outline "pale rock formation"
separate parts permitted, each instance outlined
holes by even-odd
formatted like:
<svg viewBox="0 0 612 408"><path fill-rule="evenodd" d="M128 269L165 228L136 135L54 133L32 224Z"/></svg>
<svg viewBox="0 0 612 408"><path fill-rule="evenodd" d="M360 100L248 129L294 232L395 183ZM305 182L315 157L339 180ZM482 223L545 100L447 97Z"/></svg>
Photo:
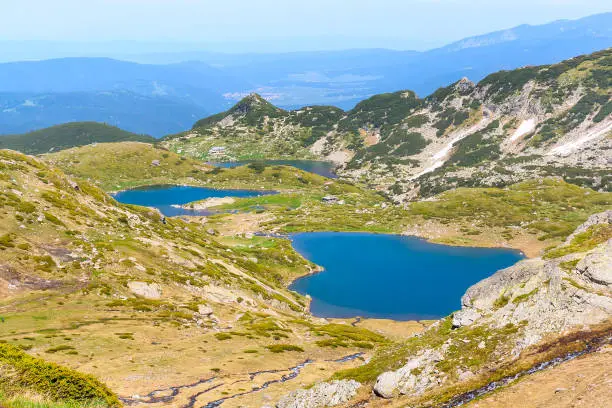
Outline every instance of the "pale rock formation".
<svg viewBox="0 0 612 408"><path fill-rule="evenodd" d="M153 283L148 283L136 281L128 281L128 287L132 293L145 298L150 299L160 299L162 292L160 285Z"/></svg>
<svg viewBox="0 0 612 408"><path fill-rule="evenodd" d="M276 405L277 408L320 408L336 406L347 402L356 395L357 390L362 386L359 382L352 380L343 380L341 381L335 381L327 383L320 383L307 390L297 390L283 397Z"/></svg>

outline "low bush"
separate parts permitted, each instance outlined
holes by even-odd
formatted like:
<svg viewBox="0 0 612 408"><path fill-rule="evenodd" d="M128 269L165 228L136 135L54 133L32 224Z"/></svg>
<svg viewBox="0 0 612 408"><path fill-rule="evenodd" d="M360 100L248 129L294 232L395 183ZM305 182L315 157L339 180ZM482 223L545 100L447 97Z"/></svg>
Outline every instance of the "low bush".
<svg viewBox="0 0 612 408"><path fill-rule="evenodd" d="M92 376L80 373L70 369L31 356L14 346L7 344L0 344L0 371L10 373L10 375L0 375L0 391L5 394L21 394L25 392L35 393L55 401L64 401L88 404L99 401L108 407L117 407L121 406L117 397L108 387Z"/></svg>

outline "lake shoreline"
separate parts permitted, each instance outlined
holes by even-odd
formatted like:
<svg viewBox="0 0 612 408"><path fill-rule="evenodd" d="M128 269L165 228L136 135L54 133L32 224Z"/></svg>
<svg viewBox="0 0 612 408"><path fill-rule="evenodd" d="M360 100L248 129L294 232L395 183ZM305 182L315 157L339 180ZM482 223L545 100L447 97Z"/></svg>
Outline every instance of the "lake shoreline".
<svg viewBox="0 0 612 408"><path fill-rule="evenodd" d="M321 318L350 319L360 316L369 319L384 319L399 321L437 320L460 308L460 299L467 288L526 258L520 250L507 248L463 247L430 242L424 238L399 234L323 232L293 234L288 238L293 248L300 256L319 267L294 279L287 284L287 288L310 298L309 311L313 316ZM418 292L405 297L413 286L423 288ZM324 277L321 272L328 272ZM353 253L348 257L342 255ZM392 287L386 284L393 282ZM403 299L399 303L395 299Z"/></svg>

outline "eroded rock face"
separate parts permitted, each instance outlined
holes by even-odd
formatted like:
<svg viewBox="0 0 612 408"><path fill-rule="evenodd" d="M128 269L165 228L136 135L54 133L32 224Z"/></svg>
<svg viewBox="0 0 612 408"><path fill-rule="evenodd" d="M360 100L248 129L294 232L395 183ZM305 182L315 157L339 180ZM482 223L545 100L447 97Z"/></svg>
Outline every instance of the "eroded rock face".
<svg viewBox="0 0 612 408"><path fill-rule="evenodd" d="M320 383L307 390L298 390L291 393L282 398L276 405L277 408L320 408L336 406L347 402L356 395L357 390L362 386L359 382L352 380L344 380L340 381L335 381L328 383Z"/></svg>
<svg viewBox="0 0 612 408"><path fill-rule="evenodd" d="M128 288L135 294L143 297L149 299L160 299L162 292L160 285L153 283L148 283L136 281L128 282Z"/></svg>
<svg viewBox="0 0 612 408"><path fill-rule="evenodd" d="M601 213L593 214L581 225L566 239L565 243L568 244L572 241L575 236L584 232L588 230L591 226L601 224L612 224L612 210L608 210Z"/></svg>
<svg viewBox="0 0 612 408"><path fill-rule="evenodd" d="M590 253L582 260L577 264L576 268L577 272L581 274L590 281L595 284L607 287L612 286L612 239L607 244Z"/></svg>
<svg viewBox="0 0 612 408"><path fill-rule="evenodd" d="M398 370L383 373L378 377L373 391L379 396L385 398L392 398L400 394L404 394L419 395L428 389L441 383L444 381L444 375L435 368L435 364L443 359L443 353L438 350L425 350L422 354L408 361L403 367Z"/></svg>

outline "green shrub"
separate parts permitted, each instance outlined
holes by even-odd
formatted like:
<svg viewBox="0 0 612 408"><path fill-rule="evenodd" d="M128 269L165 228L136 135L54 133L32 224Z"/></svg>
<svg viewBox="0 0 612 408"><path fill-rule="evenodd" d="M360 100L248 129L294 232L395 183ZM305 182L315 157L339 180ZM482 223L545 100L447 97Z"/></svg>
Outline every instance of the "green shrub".
<svg viewBox="0 0 612 408"><path fill-rule="evenodd" d="M290 351L303 352L304 350L300 347L295 345L285 344L276 344L272 345L266 346L267 349L273 353L282 353L286 351Z"/></svg>
<svg viewBox="0 0 612 408"><path fill-rule="evenodd" d="M122 406L115 394L102 383L92 376L80 373L70 369L30 356L18 348L7 344L0 344L0 366L14 375L0 377L0 391L4 390L5 393L21 393L26 390L59 401L70 401L86 403L97 401L103 401L108 407L117 407Z"/></svg>

